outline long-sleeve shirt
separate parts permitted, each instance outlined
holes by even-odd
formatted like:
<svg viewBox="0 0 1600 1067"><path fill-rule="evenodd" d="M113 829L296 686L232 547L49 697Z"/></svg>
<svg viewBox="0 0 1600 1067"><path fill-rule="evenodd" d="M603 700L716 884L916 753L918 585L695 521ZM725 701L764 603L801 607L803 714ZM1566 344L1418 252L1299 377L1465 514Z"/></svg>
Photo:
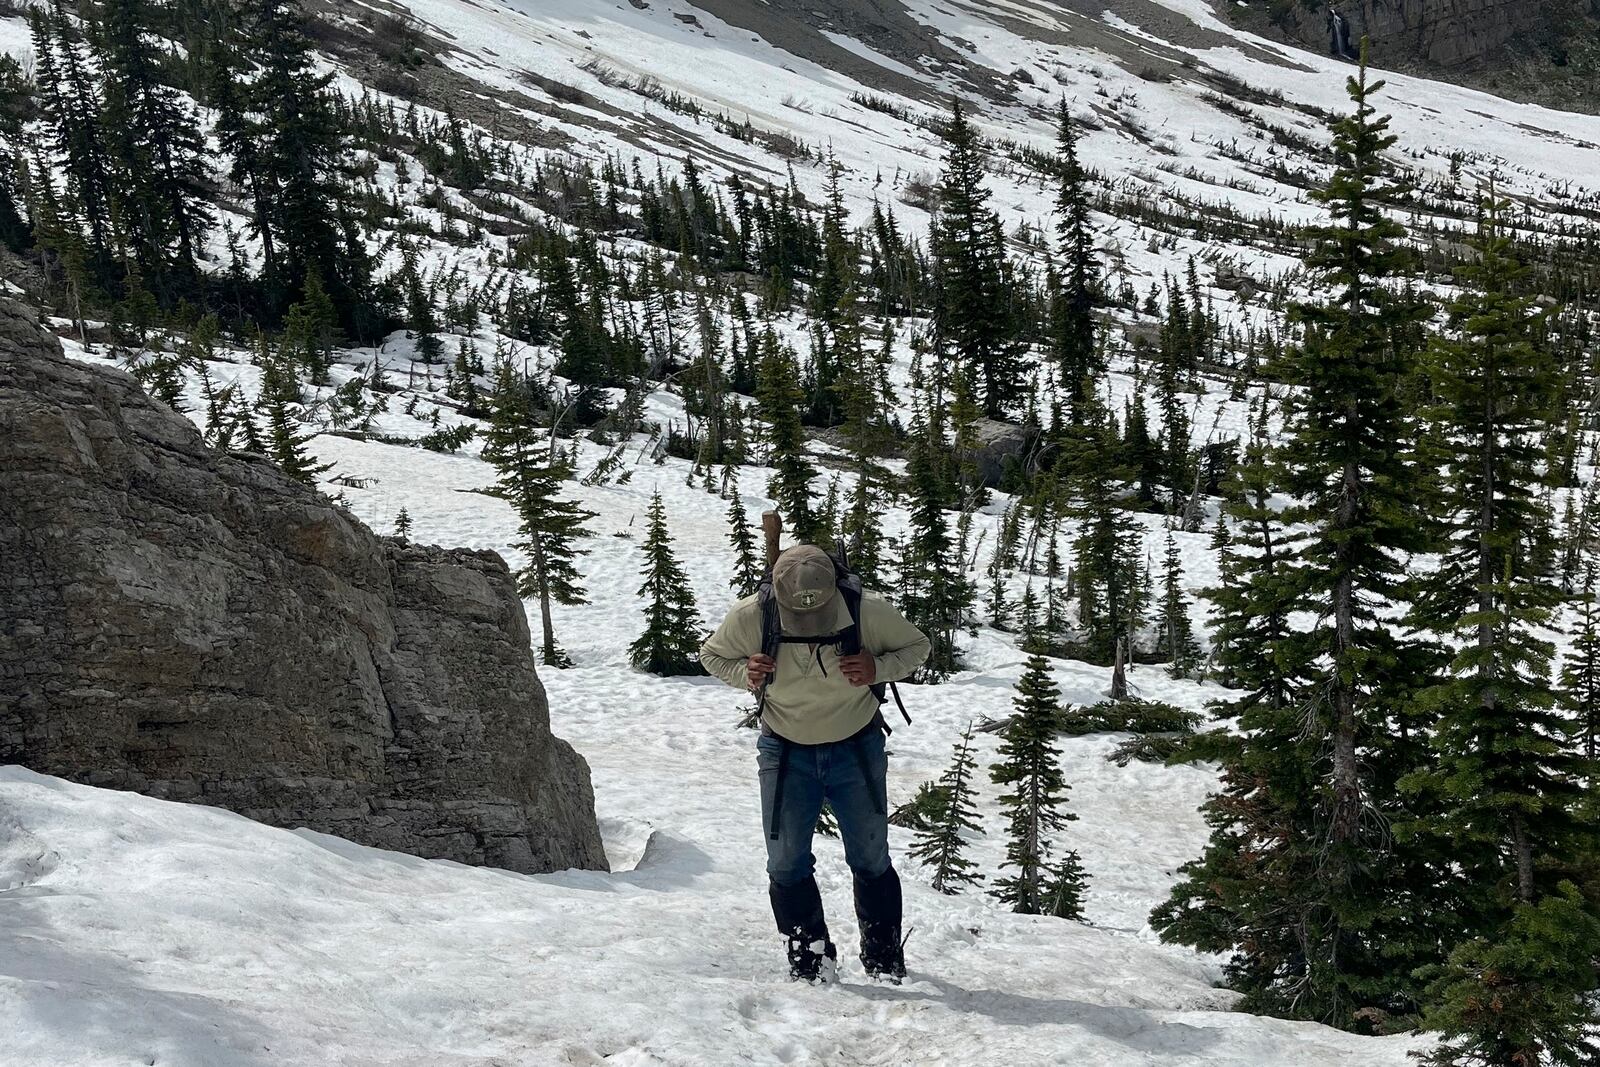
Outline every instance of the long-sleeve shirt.
<svg viewBox="0 0 1600 1067"><path fill-rule="evenodd" d="M836 646L786 643L778 645L775 671L768 685L764 718L769 729L788 740L804 744L819 744L846 739L865 727L876 713L879 705L869 686L853 687L839 668ZM877 683L904 679L925 661L930 649L929 640L890 603L871 591L865 593L860 604L860 637L862 650L874 656ZM735 689L747 689L747 660L762 651L762 611L757 594L738 601L720 626L700 647L700 664ZM843 631L851 622L842 594L834 598L835 623L828 632Z"/></svg>

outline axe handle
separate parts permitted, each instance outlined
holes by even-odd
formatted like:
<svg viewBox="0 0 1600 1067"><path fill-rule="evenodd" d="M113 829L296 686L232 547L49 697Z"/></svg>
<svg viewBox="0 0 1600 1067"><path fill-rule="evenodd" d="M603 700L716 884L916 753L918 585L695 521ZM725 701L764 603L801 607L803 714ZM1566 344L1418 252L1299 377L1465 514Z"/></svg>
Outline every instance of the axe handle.
<svg viewBox="0 0 1600 1067"><path fill-rule="evenodd" d="M762 523L765 546L765 559L766 565L769 570L775 565L779 552L779 544L782 531L782 519L779 512L773 510L762 513Z"/></svg>

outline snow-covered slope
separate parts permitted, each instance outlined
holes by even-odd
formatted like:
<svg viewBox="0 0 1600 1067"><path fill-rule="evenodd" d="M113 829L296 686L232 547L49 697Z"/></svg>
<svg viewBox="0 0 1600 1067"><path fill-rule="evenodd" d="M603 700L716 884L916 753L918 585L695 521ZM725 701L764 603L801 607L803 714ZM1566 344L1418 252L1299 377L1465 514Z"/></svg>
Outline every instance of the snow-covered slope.
<svg viewBox="0 0 1600 1067"><path fill-rule="evenodd" d="M775 946L758 877L761 843L748 736L727 729L725 698L705 686L639 681L601 686L592 672L558 676L554 702L567 709L562 728L594 762L618 872L521 876L371 850L319 835L272 830L225 812L75 786L13 768L0 770L0 1063L24 1067L148 1064L175 1067L280 1065L835 1064L1318 1065L1400 1066L1410 1042L1371 1040L1229 1012L1201 962L1120 931L1004 914L973 899L952 901L910 885L912 978L901 988L868 985L857 975L836 987L795 986L776 977ZM1182 839L1157 805L1112 806L1115 794L1151 795L1139 772L1109 774L1087 745L1070 763L1096 843L1148 864ZM837 845L823 848L822 885L840 935L853 936ZM930 722L914 752L977 692L963 688L918 706ZM922 760L901 756L897 778ZM1133 901L1098 906L1109 918Z"/></svg>

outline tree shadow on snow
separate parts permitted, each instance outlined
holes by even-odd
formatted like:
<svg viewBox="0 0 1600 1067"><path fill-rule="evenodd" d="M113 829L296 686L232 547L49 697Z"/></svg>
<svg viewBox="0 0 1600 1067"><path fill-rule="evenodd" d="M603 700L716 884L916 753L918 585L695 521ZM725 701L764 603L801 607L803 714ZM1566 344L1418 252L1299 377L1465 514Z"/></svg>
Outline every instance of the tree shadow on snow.
<svg viewBox="0 0 1600 1067"><path fill-rule="evenodd" d="M1001 1025L1024 1026L1047 1024L1074 1026L1133 1050L1171 1055L1175 1052L1191 1054L1218 1044L1225 1035L1218 1029L1195 1025L1149 1009L1100 1005L1078 1000L1031 996L994 989L971 990L931 975L913 971L907 979L913 986L872 985L859 989L864 997L888 1001L923 1001L938 1004L952 1011L983 1016ZM917 989L916 985L932 985L940 992L936 995Z"/></svg>

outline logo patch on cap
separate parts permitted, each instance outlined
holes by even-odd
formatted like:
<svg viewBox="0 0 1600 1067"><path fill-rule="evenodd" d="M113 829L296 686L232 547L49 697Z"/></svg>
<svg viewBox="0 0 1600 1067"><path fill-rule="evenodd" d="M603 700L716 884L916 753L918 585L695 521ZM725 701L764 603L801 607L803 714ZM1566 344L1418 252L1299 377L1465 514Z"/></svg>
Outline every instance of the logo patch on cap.
<svg viewBox="0 0 1600 1067"><path fill-rule="evenodd" d="M815 607L819 599L818 594L815 590L806 589L799 592L797 598L802 606L806 608L810 608Z"/></svg>

